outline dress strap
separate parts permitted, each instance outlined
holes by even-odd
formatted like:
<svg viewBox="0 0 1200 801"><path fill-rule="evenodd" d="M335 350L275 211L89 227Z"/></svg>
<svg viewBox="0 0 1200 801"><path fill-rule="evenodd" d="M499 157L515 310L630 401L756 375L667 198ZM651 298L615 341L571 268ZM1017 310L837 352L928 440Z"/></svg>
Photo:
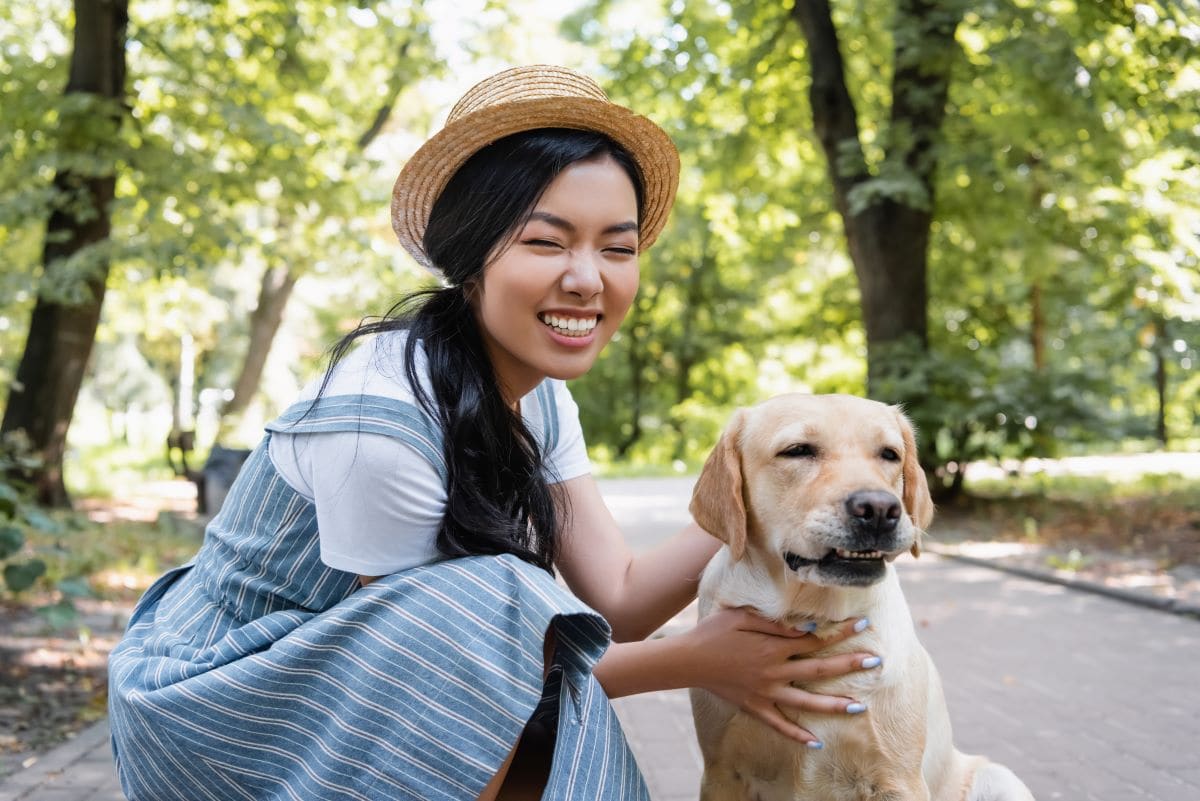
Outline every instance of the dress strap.
<svg viewBox="0 0 1200 801"><path fill-rule="evenodd" d="M535 396L538 404L543 432L543 440L542 445L544 453L553 453L558 443L559 431L557 408L553 385L551 379L545 379L535 388Z"/></svg>
<svg viewBox="0 0 1200 801"><path fill-rule="evenodd" d="M276 419L265 426L268 431L289 434L352 432L379 434L400 439L421 453L435 468L443 480L447 480L448 472L443 453L443 440L439 426L422 409L412 403L380 395L336 395L322 397L314 401L305 400L295 403Z"/></svg>

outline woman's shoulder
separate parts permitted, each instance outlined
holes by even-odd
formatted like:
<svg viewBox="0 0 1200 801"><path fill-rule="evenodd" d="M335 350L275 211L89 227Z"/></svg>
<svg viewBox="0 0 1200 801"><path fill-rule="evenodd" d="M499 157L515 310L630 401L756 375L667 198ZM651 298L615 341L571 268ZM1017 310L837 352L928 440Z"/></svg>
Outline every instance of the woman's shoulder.
<svg viewBox="0 0 1200 801"><path fill-rule="evenodd" d="M376 334L357 343L350 352L335 364L330 372L328 382L322 390L323 375L308 385L297 400L310 403L319 393L324 397L349 396L373 396L393 399L409 403L414 402L416 394L412 385L406 363L406 347L409 335L405 329ZM427 366L423 349L418 341L413 353L417 376L428 389Z"/></svg>

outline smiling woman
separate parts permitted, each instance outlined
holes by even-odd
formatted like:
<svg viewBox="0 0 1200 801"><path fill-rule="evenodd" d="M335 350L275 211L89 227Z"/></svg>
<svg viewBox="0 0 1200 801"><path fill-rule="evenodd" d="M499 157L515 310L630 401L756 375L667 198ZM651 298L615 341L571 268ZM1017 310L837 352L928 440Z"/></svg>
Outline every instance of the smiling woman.
<svg viewBox="0 0 1200 801"><path fill-rule="evenodd" d="M475 798L644 799L648 795L607 697L699 685L740 698L756 709L786 705L844 712L851 700L795 693L786 675L770 672L815 647L806 634L738 610L716 616L688 636L640 642L694 598L698 576L719 544L693 524L647 555L632 555L593 481L576 406L564 382L587 372L623 321L639 285L638 259L664 227L678 180L679 159L667 135L652 122L610 102L594 81L557 67L506 70L474 87L455 106L444 129L422 146L400 173L393 192L392 223L403 246L443 284L402 300L386 317L362 325L337 345L327 374L274 422L240 473L193 563L173 571L148 590L111 662L111 716L118 770L129 799L164 798L162 775L169 772L174 798ZM730 664L770 643L770 665ZM794 726L785 732L800 740L812 736Z"/></svg>

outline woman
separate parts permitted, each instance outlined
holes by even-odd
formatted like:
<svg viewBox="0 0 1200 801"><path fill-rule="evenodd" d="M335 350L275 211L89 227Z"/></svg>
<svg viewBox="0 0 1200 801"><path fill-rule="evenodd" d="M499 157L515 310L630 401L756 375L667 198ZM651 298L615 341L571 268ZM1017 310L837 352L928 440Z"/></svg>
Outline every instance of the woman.
<svg viewBox="0 0 1200 801"><path fill-rule="evenodd" d="M642 641L693 598L699 574L719 543L693 525L649 554L632 556L592 480L574 403L563 382L586 373L626 315L638 286L638 258L664 226L678 179L678 154L662 129L608 100L591 80L558 67L529 67L500 72L469 91L399 175L393 194L393 226L409 253L443 278L444 287L408 298L392 317L362 326L340 344L326 377L277 420L246 463L193 563L163 576L141 599L109 669L114 750L125 793L131 798L497 798L646 798L646 790L606 699L656 689L703 686L739 704L785 735L813 744L779 709L853 712L852 699L811 696L790 684L861 669L871 654L796 660L818 647L811 638L737 609L709 618L685 636ZM556 567L570 591L554 582ZM363 334L377 335L350 351Z"/></svg>

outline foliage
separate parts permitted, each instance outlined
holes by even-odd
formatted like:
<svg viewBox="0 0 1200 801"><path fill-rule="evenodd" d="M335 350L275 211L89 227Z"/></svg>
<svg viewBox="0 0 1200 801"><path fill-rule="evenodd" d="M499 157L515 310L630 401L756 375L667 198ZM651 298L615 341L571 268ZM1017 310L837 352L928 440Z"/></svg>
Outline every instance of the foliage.
<svg viewBox="0 0 1200 801"><path fill-rule="evenodd" d="M965 358L959 353L923 348L909 341L892 344L883 357L890 369L880 378L881 394L901 404L918 431L922 461L931 479L930 487L937 501L961 491L967 463L996 456L1054 456L1055 443L1119 434L1116 428L1121 422L1099 412L1106 392L1105 377L1099 369L1049 376L1030 371L1021 361L1005 361L1002 351Z"/></svg>
<svg viewBox="0 0 1200 801"><path fill-rule="evenodd" d="M202 385L229 386L245 347L245 315L255 302L258 277L281 264L294 274L346 278L392 269L393 253L379 247L378 229L386 230L387 179L378 175L379 153L364 153L360 142L393 115L408 125L424 123L425 105L400 96L402 89L438 72L423 4L392 0L367 3L288 3L266 0L230 5L191 0L131 3L127 53L129 102L117 155L119 179L111 239L105 246L114 266L99 339L137 347L156 379L148 379L143 368L124 387L116 376L98 393L124 403L137 386L173 384L180 367L180 338L195 337ZM0 84L5 96L5 114L0 124L0 239L6 254L0 305L0 382L7 383L20 352L21 336L36 291L71 299L81 290L88 253L73 270L40 271L41 246L48 214L70 200L54 194L51 181L63 166L86 169L82 148L69 147L62 124L76 99L60 97L70 53L70 3L53 0L34 10L21 3L0 2ZM114 350L101 348L92 362L92 375L119 372L102 359Z"/></svg>
<svg viewBox="0 0 1200 801"><path fill-rule="evenodd" d="M154 523L119 521L110 523L92 522L82 513L43 510L32 501L30 488L5 476L37 467L38 462L20 436L9 435L0 446L0 601L31 606L54 628L65 626L77 620L76 601L85 598L118 596L129 599L131 591L139 594L164 568L184 562L199 545L200 529L195 523L164 514ZM113 458L108 465L114 468L121 460Z"/></svg>
<svg viewBox="0 0 1200 801"><path fill-rule="evenodd" d="M58 531L58 524L32 501L30 488L12 477L22 472L32 470L38 466L38 460L30 455L27 444L19 436L7 436L0 443L0 566L0 598L11 597L29 590L46 572L46 561L32 554L27 546L27 533L30 528L50 532Z"/></svg>
<svg viewBox="0 0 1200 801"><path fill-rule="evenodd" d="M1200 238L1200 171L1194 110L1200 85L1200 31L1178 3L1038 4L996 0L968 5L960 27L937 177L929 266L929 353L900 344L880 399L905 402L925 434L926 456L948 489L956 485L948 465L983 456L1052 452L1058 443L1118 440L1152 434L1158 405L1153 372L1163 363L1167 428L1174 437L1194 436L1199 422L1192 399L1200 386ZM666 126L679 145L685 169L672 224L647 258L642 295L620 341L578 391L587 429L621 452L657 459L703 454L728 407L787 389L862 392L864 349L857 294L812 128L804 41L789 24L787 4L673 0L661 20L621 29L631 5L611 0L590 4L568 23L569 33L607 50L611 93ZM889 129L893 3L832 4L867 164L880 177L863 191L904 193L903 177L887 172L885 143L904 133ZM697 403L710 413L688 418Z"/></svg>
<svg viewBox="0 0 1200 801"><path fill-rule="evenodd" d="M1163 376L1166 428L1173 440L1200 435L1196 396L1200 389L1200 162L1194 111L1200 86L1198 3L986 0L964 6L938 160L929 255L928 353L899 351L883 399L904 402L923 430L930 469L952 488L950 464L987 455L1041 453L1153 433L1160 409L1155 374ZM424 277L397 261L384 210L397 151L411 150L448 98L435 96L439 66L425 5L394 0L354 3L161 1L131 3L129 110L117 157L121 170L111 247L114 271L84 394L87 407L105 409L117 439L142 407L173 403L183 335L194 338L199 385L215 393L233 384L260 275L281 265L301 276L279 350L288 362L268 383L284 397L312 374L328 341ZM574 389L597 460L633 463L633 469L699 464L732 408L785 390L863 392L866 369L859 291L812 122L806 45L784 2L593 0L564 22L564 33L601 64L598 76L610 95L663 124L679 145L684 171L672 223L644 259L642 290L616 341ZM83 149L67 147L60 122L73 111L61 96L69 53L70 3L56 0L37 6L0 0L0 249L0 385L10 382L38 281L46 215L61 202L51 182L59 166L87 167ZM855 200L912 196L911 181L887 161L888 143L904 138L889 117L895 47L921 48L921 38L894 29L894 1L832 2L869 182ZM489 66L515 51L521 4L487 0L487 14L507 21L460 47ZM394 97L387 140L363 153L358 143Z"/></svg>

